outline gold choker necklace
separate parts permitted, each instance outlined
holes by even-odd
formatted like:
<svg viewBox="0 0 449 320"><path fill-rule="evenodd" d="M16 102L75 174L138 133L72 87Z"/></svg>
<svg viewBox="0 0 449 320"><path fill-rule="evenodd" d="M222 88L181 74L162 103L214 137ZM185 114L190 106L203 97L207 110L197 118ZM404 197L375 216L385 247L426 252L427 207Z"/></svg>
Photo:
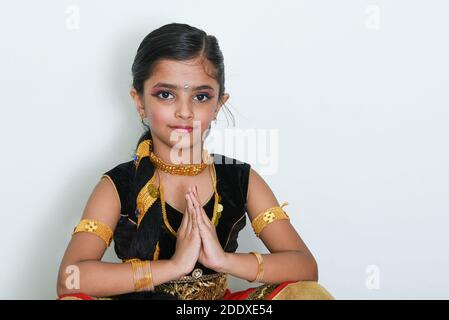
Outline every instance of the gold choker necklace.
<svg viewBox="0 0 449 320"><path fill-rule="evenodd" d="M150 141L149 146L149 158L155 167L161 170L170 174L179 175L186 175L193 176L198 174L202 172L208 165L212 163L212 157L208 153L206 149L203 149L202 154L202 164L184 164L174 165L165 163L163 160L153 153L152 148L152 140L148 140Z"/></svg>

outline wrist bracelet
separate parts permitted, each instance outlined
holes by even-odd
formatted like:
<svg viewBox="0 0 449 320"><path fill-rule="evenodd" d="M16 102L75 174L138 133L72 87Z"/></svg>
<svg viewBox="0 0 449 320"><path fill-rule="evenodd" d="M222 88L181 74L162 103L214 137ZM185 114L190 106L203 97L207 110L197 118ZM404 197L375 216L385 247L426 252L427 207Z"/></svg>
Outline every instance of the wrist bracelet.
<svg viewBox="0 0 449 320"><path fill-rule="evenodd" d="M152 277L151 263L147 260L143 261L139 259L133 259L126 261L131 263L133 272L134 287L136 292L143 291L154 291L154 285Z"/></svg>
<svg viewBox="0 0 449 320"><path fill-rule="evenodd" d="M258 264L258 271L256 277L253 281L252 281L247 280L252 283L253 282L260 282L264 274L264 263L263 258L261 254L257 252L250 252L250 254L252 254L257 258Z"/></svg>

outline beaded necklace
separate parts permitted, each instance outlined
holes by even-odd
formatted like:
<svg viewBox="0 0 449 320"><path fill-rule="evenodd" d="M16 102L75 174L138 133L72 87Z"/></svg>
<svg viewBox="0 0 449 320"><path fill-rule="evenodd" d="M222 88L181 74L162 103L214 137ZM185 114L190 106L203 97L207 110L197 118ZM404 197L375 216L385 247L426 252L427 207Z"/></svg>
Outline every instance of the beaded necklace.
<svg viewBox="0 0 449 320"><path fill-rule="evenodd" d="M155 167L161 170L170 174L181 175L187 175L191 176L196 175L202 172L207 166L209 164L213 161L209 155L206 149L203 149L201 154L202 158L202 162L199 164L169 164L165 162L152 151L152 140L149 140L149 158Z"/></svg>

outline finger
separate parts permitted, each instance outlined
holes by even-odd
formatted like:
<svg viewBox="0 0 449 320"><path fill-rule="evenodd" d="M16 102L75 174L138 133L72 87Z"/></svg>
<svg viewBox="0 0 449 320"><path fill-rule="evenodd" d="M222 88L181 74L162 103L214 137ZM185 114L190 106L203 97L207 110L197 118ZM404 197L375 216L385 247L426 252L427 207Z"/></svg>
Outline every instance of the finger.
<svg viewBox="0 0 449 320"><path fill-rule="evenodd" d="M194 192L192 192L192 197L193 203L196 207L200 209L202 208L201 203L197 196L196 197Z"/></svg>
<svg viewBox="0 0 449 320"><path fill-rule="evenodd" d="M198 213L197 214L198 226L200 233L202 233L204 237L208 231L208 229L205 223L203 217L202 219L202 214Z"/></svg>
<svg viewBox="0 0 449 320"><path fill-rule="evenodd" d="M210 229L208 224L204 217L203 211L205 210L199 207L196 212L197 216L198 226L199 230L203 237L209 237L210 235Z"/></svg>
<svg viewBox="0 0 449 320"><path fill-rule="evenodd" d="M198 217L197 209L197 205L195 204L193 204L192 213L192 232L196 234L194 235L199 235ZM193 199L193 194L190 195L191 199Z"/></svg>
<svg viewBox="0 0 449 320"><path fill-rule="evenodd" d="M211 243L209 242L213 241L213 235L210 229L206 225L202 223L203 224L198 224L198 232L201 237L203 245L207 244L205 243Z"/></svg>
<svg viewBox="0 0 449 320"><path fill-rule="evenodd" d="M209 226L213 224L200 204L200 201L197 189L197 187L195 184L194 193L196 193L196 200L199 206L199 215L198 219L202 218L202 223Z"/></svg>
<svg viewBox="0 0 449 320"><path fill-rule="evenodd" d="M204 209L200 205L198 208L198 215L197 217L198 221L206 226L210 226L211 224L211 222Z"/></svg>
<svg viewBox="0 0 449 320"><path fill-rule="evenodd" d="M189 205L190 203L189 210L189 219L193 228L194 223L197 224L197 219L198 221L196 214L196 208L197 204L195 203L193 194L190 192L188 193L189 199ZM195 217L195 221L194 219Z"/></svg>
<svg viewBox="0 0 449 320"><path fill-rule="evenodd" d="M193 189L194 194L196 199L198 202L199 203L201 203L198 192L197 186L195 185Z"/></svg>
<svg viewBox="0 0 449 320"><path fill-rule="evenodd" d="M186 207L183 218L182 219L180 226L178 230L181 231L185 231L186 227L187 227L188 219L187 215L188 209L187 204ZM185 197L187 203L188 200L188 195L186 193Z"/></svg>
<svg viewBox="0 0 449 320"><path fill-rule="evenodd" d="M198 224L202 230L209 232L210 228L210 224L209 223L206 219L207 219L207 215L205 218L204 215L202 212L198 212Z"/></svg>
<svg viewBox="0 0 449 320"><path fill-rule="evenodd" d="M209 219L209 218L200 204L199 198L198 194L195 195L192 200L195 206L196 203L198 207L197 214L198 225L199 223L203 224L206 226L210 227L212 224L212 223ZM193 194L196 194L194 193L198 191L197 190L196 184L192 189Z"/></svg>
<svg viewBox="0 0 449 320"><path fill-rule="evenodd" d="M186 232L189 233L191 232L192 224L192 213L194 209L193 207L193 203L192 203L190 194L187 194L187 210L186 214L188 221L186 229Z"/></svg>
<svg viewBox="0 0 449 320"><path fill-rule="evenodd" d="M192 212L192 231L195 232L197 231L198 227L198 221L197 214L196 212Z"/></svg>

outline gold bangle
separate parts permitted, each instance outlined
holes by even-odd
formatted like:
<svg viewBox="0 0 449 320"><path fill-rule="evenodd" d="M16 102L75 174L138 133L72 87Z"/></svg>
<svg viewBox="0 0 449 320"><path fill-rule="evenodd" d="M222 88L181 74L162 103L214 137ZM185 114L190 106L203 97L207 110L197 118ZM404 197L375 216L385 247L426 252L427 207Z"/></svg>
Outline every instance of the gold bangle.
<svg viewBox="0 0 449 320"><path fill-rule="evenodd" d="M154 284L152 274L151 262L148 260L147 262L148 272L150 284L149 290L152 291L154 291Z"/></svg>
<svg viewBox="0 0 449 320"><path fill-rule="evenodd" d="M92 233L100 237L105 243L107 248L111 244L112 238L113 233L109 226L96 219L82 219L74 229L72 235L79 232L87 232Z"/></svg>
<svg viewBox="0 0 449 320"><path fill-rule="evenodd" d="M247 280L250 282L259 282L261 281L264 274L264 263L263 258L261 254L257 252L250 252L250 254L252 254L257 258L258 264L258 271L255 280L251 281Z"/></svg>
<svg viewBox="0 0 449 320"><path fill-rule="evenodd" d="M286 213L282 208L286 205L288 205L288 202L284 202L281 206L276 206L266 209L261 212L253 219L252 224L253 230L258 238L264 228L271 223L277 220L281 220L285 219L289 220L289 216Z"/></svg>
<svg viewBox="0 0 449 320"><path fill-rule="evenodd" d="M132 266L134 285L136 292L143 291L153 291L154 287L151 268L150 261L147 260L143 261L139 259L131 259L126 262L130 262Z"/></svg>

